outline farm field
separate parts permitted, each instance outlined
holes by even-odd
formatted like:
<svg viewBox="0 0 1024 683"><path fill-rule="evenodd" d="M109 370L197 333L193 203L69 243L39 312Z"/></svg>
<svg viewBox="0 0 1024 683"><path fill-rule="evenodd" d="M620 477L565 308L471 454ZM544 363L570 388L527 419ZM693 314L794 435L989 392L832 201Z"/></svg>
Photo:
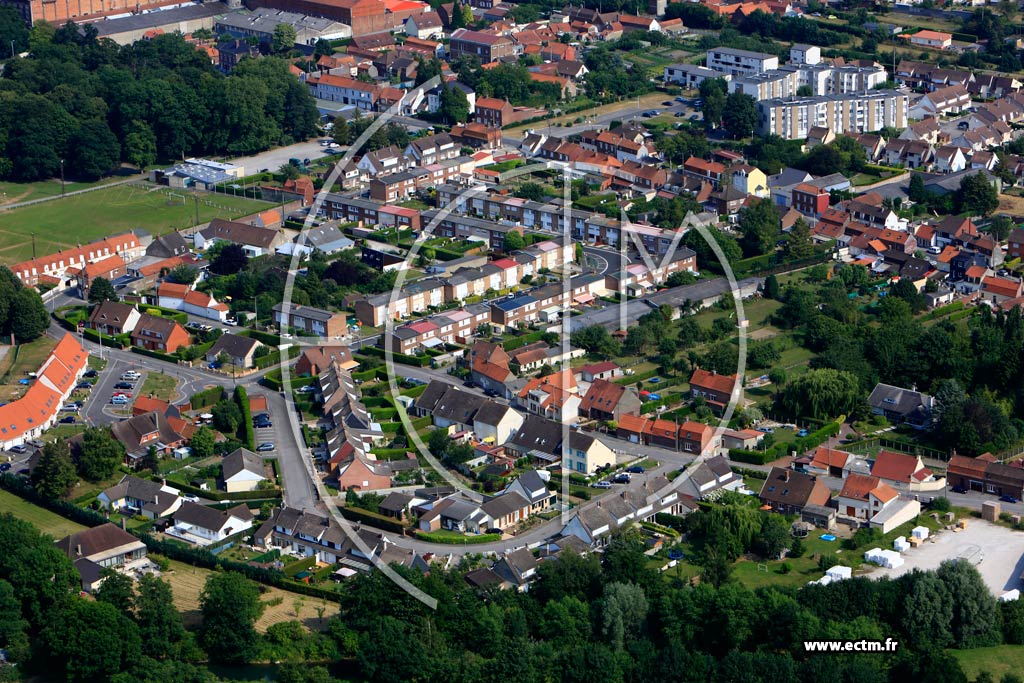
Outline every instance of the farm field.
<svg viewBox="0 0 1024 683"><path fill-rule="evenodd" d="M41 507L35 505L9 492L0 490L0 514L9 513L18 518L30 523L42 532L58 539L86 528L82 525L62 517Z"/></svg>
<svg viewBox="0 0 1024 683"><path fill-rule="evenodd" d="M40 256L140 227L155 235L194 225L196 221L196 204L191 193L167 188L132 183L16 209L0 213L0 263L9 264L32 258L32 234L35 233L35 253ZM200 193L198 204L199 223L207 222L217 217L231 219L257 212L269 206L265 202L228 195Z"/></svg>
<svg viewBox="0 0 1024 683"><path fill-rule="evenodd" d="M323 620L324 627L332 616L338 613L340 608L338 604L309 596L305 596L272 587L262 587L266 590L262 595L263 603L277 602L277 598L281 598L280 604L268 604L257 624L257 629L262 632L273 624L298 619L309 629L321 629L321 621L317 612L317 607L324 607ZM175 606L182 612L187 625L193 625L199 621L199 598L206 580L213 571L196 567L171 559L169 571L161 576L171 584L174 595ZM301 601L297 618L295 609L297 601Z"/></svg>

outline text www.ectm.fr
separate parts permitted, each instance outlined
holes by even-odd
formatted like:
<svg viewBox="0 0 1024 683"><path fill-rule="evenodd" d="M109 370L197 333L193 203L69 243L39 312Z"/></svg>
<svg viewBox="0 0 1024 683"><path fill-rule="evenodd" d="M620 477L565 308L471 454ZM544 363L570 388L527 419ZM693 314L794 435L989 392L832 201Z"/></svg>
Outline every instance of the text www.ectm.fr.
<svg viewBox="0 0 1024 683"><path fill-rule="evenodd" d="M806 652L896 652L899 642L891 638L887 638L883 641L875 640L836 640L814 641L804 641L804 648Z"/></svg>

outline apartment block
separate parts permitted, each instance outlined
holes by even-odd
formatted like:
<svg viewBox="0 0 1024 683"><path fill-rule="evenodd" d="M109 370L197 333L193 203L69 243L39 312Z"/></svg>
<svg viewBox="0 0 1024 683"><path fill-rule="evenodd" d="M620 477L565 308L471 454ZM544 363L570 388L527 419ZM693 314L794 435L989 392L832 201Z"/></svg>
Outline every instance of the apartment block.
<svg viewBox="0 0 1024 683"><path fill-rule="evenodd" d="M779 68L779 58L773 55L724 47L720 47L707 51L706 67L717 72L728 74L734 77L761 73Z"/></svg>
<svg viewBox="0 0 1024 683"><path fill-rule="evenodd" d="M759 101L776 98L786 98L795 96L800 85L799 71L784 69L739 76L731 80L728 84L729 93L740 92L750 96Z"/></svg>
<svg viewBox="0 0 1024 683"><path fill-rule="evenodd" d="M718 78L722 78L727 81L731 79L731 75L696 65L682 63L665 66L663 77L666 84L677 84L686 89L697 89L704 80Z"/></svg>
<svg viewBox="0 0 1024 683"><path fill-rule="evenodd" d="M873 91L867 93L766 100L758 103L759 116L757 134L762 135L774 134L787 139L806 139L811 128L823 127L837 134L844 133L857 134L879 130L884 127L905 128L908 124L909 99L907 95L896 91Z"/></svg>

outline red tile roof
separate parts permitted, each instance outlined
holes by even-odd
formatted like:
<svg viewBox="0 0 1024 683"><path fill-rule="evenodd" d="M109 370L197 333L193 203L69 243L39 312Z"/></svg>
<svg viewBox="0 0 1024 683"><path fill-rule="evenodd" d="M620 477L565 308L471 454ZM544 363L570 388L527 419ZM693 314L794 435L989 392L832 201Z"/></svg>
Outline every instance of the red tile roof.
<svg viewBox="0 0 1024 683"><path fill-rule="evenodd" d="M730 395L736 380L736 375L723 375L698 368L694 370L689 382L691 387L696 386L700 388L712 389L717 392Z"/></svg>
<svg viewBox="0 0 1024 683"><path fill-rule="evenodd" d="M919 459L915 456L882 449L878 454L871 470L871 475L887 480L909 483L914 474L919 470L924 469L923 465L919 467Z"/></svg>

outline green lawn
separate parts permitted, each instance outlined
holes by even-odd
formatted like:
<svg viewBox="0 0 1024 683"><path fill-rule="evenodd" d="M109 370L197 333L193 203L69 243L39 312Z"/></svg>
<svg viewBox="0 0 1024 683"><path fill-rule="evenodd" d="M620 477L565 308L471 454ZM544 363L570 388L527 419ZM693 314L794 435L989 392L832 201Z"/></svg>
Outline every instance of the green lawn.
<svg viewBox="0 0 1024 683"><path fill-rule="evenodd" d="M139 391L139 396L151 396L158 399L170 402L174 399L177 393L176 388L177 381L173 376L162 373L148 372L144 381Z"/></svg>
<svg viewBox="0 0 1024 683"><path fill-rule="evenodd" d="M86 528L82 525L66 519L41 507L35 505L9 492L0 490L0 514L9 513L30 523L42 532L57 539L61 538Z"/></svg>
<svg viewBox="0 0 1024 683"><path fill-rule="evenodd" d="M0 263L13 263L30 258L33 252L31 234L35 234L36 254L45 254L137 228L142 228L155 235L194 225L196 221L196 205L191 192L131 184L119 186L0 213ZM266 202L220 194L199 193L198 198L199 223L216 218L235 218L257 212L270 206Z"/></svg>
<svg viewBox="0 0 1024 683"><path fill-rule="evenodd" d="M975 680L981 671L987 671L992 674L994 680L999 680L1006 674L1011 673L1017 675L1024 670L1024 645L1001 645L1000 646L979 648L968 650L953 650L949 651L959 662L969 680Z"/></svg>
<svg viewBox="0 0 1024 683"><path fill-rule="evenodd" d="M58 178L30 183L0 182L0 206L50 197L58 196L62 193L62 182ZM71 192L109 183L122 179L116 175L93 182L67 182L63 188L64 192Z"/></svg>

